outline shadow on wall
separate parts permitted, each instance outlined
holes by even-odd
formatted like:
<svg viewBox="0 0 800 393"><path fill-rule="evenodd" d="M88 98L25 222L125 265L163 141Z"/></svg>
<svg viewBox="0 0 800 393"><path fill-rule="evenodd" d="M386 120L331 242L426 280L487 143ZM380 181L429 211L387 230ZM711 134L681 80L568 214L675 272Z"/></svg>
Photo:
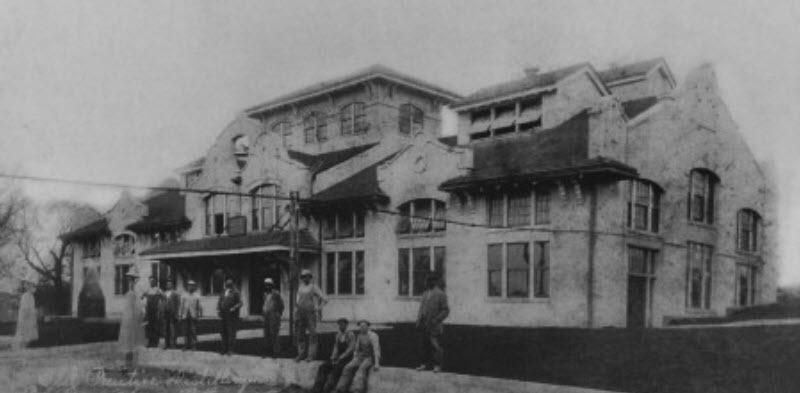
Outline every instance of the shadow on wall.
<svg viewBox="0 0 800 393"><path fill-rule="evenodd" d="M77 314L78 318L95 317L105 317L105 299L96 273L90 270L91 273L87 276L79 293L78 299Z"/></svg>

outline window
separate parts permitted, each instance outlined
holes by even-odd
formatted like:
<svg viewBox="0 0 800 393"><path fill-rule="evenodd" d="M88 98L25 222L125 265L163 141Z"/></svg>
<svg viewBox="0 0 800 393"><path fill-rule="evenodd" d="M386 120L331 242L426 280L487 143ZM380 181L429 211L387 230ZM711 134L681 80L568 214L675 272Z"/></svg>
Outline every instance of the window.
<svg viewBox="0 0 800 393"><path fill-rule="evenodd" d="M285 147L288 142L288 138L290 137L292 132L291 129L291 125L288 121L284 121L273 125L271 130L276 133L282 137L283 143Z"/></svg>
<svg viewBox="0 0 800 393"><path fill-rule="evenodd" d="M758 268L756 266L748 264L737 264L736 269L736 306L750 306L755 304L755 299L757 291L756 287L757 283Z"/></svg>
<svg viewBox="0 0 800 393"><path fill-rule="evenodd" d="M628 269L627 292L627 327L645 327L651 325L652 315L653 292L655 281L655 265L657 250L631 246L628 249Z"/></svg>
<svg viewBox="0 0 800 393"><path fill-rule="evenodd" d="M129 272L132 265L128 264L123 265L114 265L115 272L114 281L114 295L124 295L130 290L129 281L127 274Z"/></svg>
<svg viewBox="0 0 800 393"><path fill-rule="evenodd" d="M760 218L758 214L754 211L749 209L741 209L737 214L737 250L744 252L758 252L758 242Z"/></svg>
<svg viewBox="0 0 800 393"><path fill-rule="evenodd" d="M130 257L135 255L135 245L136 241L133 235L127 234L120 234L114 238L114 246L113 253L114 257L120 258L125 257Z"/></svg>
<svg viewBox="0 0 800 393"><path fill-rule="evenodd" d="M201 285L201 291L203 296L211 296L223 294L224 287L225 273L223 269L219 268L208 268L200 271L201 277L200 281Z"/></svg>
<svg viewBox="0 0 800 393"><path fill-rule="evenodd" d="M324 240L340 239L345 238L362 238L365 234L365 211L344 211L339 213L331 213L321 217L322 232L322 236Z"/></svg>
<svg viewBox="0 0 800 393"><path fill-rule="evenodd" d="M364 107L364 103L358 102L354 102L341 108L340 112L341 134L342 136L349 135L362 134L366 132L368 128Z"/></svg>
<svg viewBox="0 0 800 393"><path fill-rule="evenodd" d="M399 208L400 215L396 231L401 234L438 232L446 230L446 207L445 202L433 199L418 199L402 204Z"/></svg>
<svg viewBox="0 0 800 393"><path fill-rule="evenodd" d="M347 251L343 252L332 252L326 253L324 274L325 272L325 290L327 294L336 295L362 295L365 293L364 256L364 251Z"/></svg>
<svg viewBox="0 0 800 393"><path fill-rule="evenodd" d="M221 235L225 233L228 207L227 195L211 195L205 201L205 221L206 225L205 230L206 235Z"/></svg>
<svg viewBox="0 0 800 393"><path fill-rule="evenodd" d="M531 219L531 192L528 190L519 190L506 193L498 193L487 195L487 221L490 226L499 227L518 227L530 225ZM535 224L544 224L549 222L549 195L537 193L537 196L535 204L536 214Z"/></svg>
<svg viewBox="0 0 800 393"><path fill-rule="evenodd" d="M83 258L96 258L100 257L101 251L101 239L98 237L93 237L88 239L82 243L82 254Z"/></svg>
<svg viewBox="0 0 800 393"><path fill-rule="evenodd" d="M412 104L407 104L400 105L399 114L399 132L404 135L413 135L417 130L422 130L424 122L424 114L422 110Z"/></svg>
<svg viewBox="0 0 800 393"><path fill-rule="evenodd" d="M549 271L550 267L549 256L549 242L534 242L535 254L532 266L529 251L529 243L501 243L488 245L487 259L488 297L518 298L530 298L532 293L537 297L549 297Z"/></svg>
<svg viewBox="0 0 800 393"><path fill-rule="evenodd" d="M427 277L430 273L435 272L441 279L443 286L445 282L445 269L446 251L445 247L437 246L432 247L404 248L398 249L398 296L421 296L424 291Z"/></svg>
<svg viewBox="0 0 800 393"><path fill-rule="evenodd" d="M531 203L530 198L530 191L516 191L508 194L508 212L507 225L510 227L525 226L530 224Z"/></svg>
<svg viewBox="0 0 800 393"><path fill-rule="evenodd" d="M712 224L714 220L714 201L715 187L718 181L716 176L708 170L695 169L691 171L688 198L688 217L689 221Z"/></svg>
<svg viewBox="0 0 800 393"><path fill-rule="evenodd" d="M470 113L470 127L469 131L471 140L476 140L523 132L531 132L540 129L542 125L542 96L534 96L508 103L503 103L491 108L482 108Z"/></svg>
<svg viewBox="0 0 800 393"><path fill-rule="evenodd" d="M688 266L687 289L687 307L695 309L710 309L711 291L712 258L713 250L712 246L698 243L688 242Z"/></svg>
<svg viewBox="0 0 800 393"><path fill-rule="evenodd" d="M659 232L660 210L660 190L653 183L640 180L629 181L629 197L627 207L627 224L629 228L639 230L654 232Z"/></svg>
<svg viewBox="0 0 800 393"><path fill-rule="evenodd" d="M550 190L537 190L535 193L535 216L534 221L536 225L545 225L550 223Z"/></svg>
<svg viewBox="0 0 800 393"><path fill-rule="evenodd" d="M248 155L249 149L249 142L247 137L243 135L239 135L234 137L232 141L234 146L234 151L235 155L240 156L244 156Z"/></svg>
<svg viewBox="0 0 800 393"><path fill-rule="evenodd" d="M327 141L327 116L320 113L314 113L307 116L304 120L304 136L306 144L317 142L321 143Z"/></svg>
<svg viewBox="0 0 800 393"><path fill-rule="evenodd" d="M155 262L151 264L151 274L156 280L159 286L162 290L166 290L166 283L170 281L173 285L173 288L175 288L176 279L171 266L165 263Z"/></svg>
<svg viewBox="0 0 800 393"><path fill-rule="evenodd" d="M252 230L264 230L271 229L279 220L279 209L278 200L275 198L278 194L279 187L275 185L263 185L256 188L252 191L250 220Z"/></svg>
<svg viewBox="0 0 800 393"><path fill-rule="evenodd" d="M185 174L185 182L184 186L187 188L192 188L200 178L202 171L200 170L195 170Z"/></svg>

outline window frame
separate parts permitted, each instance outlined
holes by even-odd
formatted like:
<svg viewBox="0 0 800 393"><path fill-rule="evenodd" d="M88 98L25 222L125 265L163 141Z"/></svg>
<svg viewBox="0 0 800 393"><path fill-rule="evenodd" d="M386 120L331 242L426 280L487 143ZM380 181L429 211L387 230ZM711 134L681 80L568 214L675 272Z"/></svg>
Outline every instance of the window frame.
<svg viewBox="0 0 800 393"><path fill-rule="evenodd" d="M403 135L412 136L415 130L414 126L418 125L420 131L424 128L424 111L412 103L405 103L399 106L398 127L398 132Z"/></svg>
<svg viewBox="0 0 800 393"><path fill-rule="evenodd" d="M420 298L424 292L427 274L436 273L439 275L442 288L446 290L446 276L447 254L446 245L433 245L418 246L410 245L398 248L397 258L397 272L398 276L397 289L397 296L403 298ZM420 250L427 250L428 258L428 270L424 272L420 272L415 269L414 253ZM407 269L401 269L402 265L401 262L404 251L406 254ZM417 295L415 292L415 285L418 279L422 281L420 285L422 289ZM441 267L437 266L437 258L438 254L442 256ZM404 294L403 287L404 278L407 283L405 292ZM425 275L417 277L415 274Z"/></svg>
<svg viewBox="0 0 800 393"><path fill-rule="evenodd" d="M713 289L714 247L708 244L695 242L687 242L687 263L686 286L686 307L690 310L709 311L711 308ZM692 297L694 290L693 270L699 268L700 273L699 282L699 305L695 305ZM695 262L699 262L699 266L695 266Z"/></svg>
<svg viewBox="0 0 800 393"><path fill-rule="evenodd" d="M756 302L758 291L758 278L760 274L760 267L752 263L737 263L735 269L735 282L734 305L736 307L748 307L756 304ZM744 270L748 286L744 294L746 297L743 303L741 280L739 279L743 276L739 273Z"/></svg>
<svg viewBox="0 0 800 393"><path fill-rule="evenodd" d="M551 281L552 266L550 240L539 240L524 242L495 242L487 244L486 277L486 299L507 301L522 300L549 300L552 292ZM509 278L512 270L516 271L521 269L509 269L509 246L519 246L523 246L527 265L526 273L527 291L524 296L512 296L509 292ZM499 248L499 266L493 266L492 259L492 247ZM493 288L492 279L492 273L499 273L500 280L499 288ZM541 260L537 260L536 250L540 248L546 251L541 254ZM538 281L545 285L543 289L537 285Z"/></svg>
<svg viewBox="0 0 800 393"><path fill-rule="evenodd" d="M715 204L716 193L719 182L718 176L711 171L706 169L695 168L690 171L687 204L687 218L690 222L708 225L713 225L716 219Z"/></svg>
<svg viewBox="0 0 800 393"><path fill-rule="evenodd" d="M93 236L87 240L82 243L81 247L82 255L81 253L82 259L87 259L100 258L102 250L102 239L98 236Z"/></svg>
<svg viewBox="0 0 800 393"><path fill-rule="evenodd" d="M319 217L319 223L322 228L322 240L329 241L343 239L360 239L365 237L366 233L366 210L356 209L349 209L342 212L328 213ZM339 230L342 221L340 218L346 214L350 214L351 218L352 230L351 235L347 236L340 235ZM332 230L328 229L332 226Z"/></svg>
<svg viewBox="0 0 800 393"><path fill-rule="evenodd" d="M114 296L124 296L130 289L129 281L127 277L127 274L133 266L132 262L125 264L114 264Z"/></svg>
<svg viewBox="0 0 800 393"><path fill-rule="evenodd" d="M628 229L653 233L659 233L661 220L660 213L660 205L663 191L657 184L651 181L643 179L628 180L627 223ZM640 228L638 220L641 216L638 214L640 206L644 208L644 226ZM642 203L639 199L640 191L644 191L639 187L643 187L646 191L646 202Z"/></svg>
<svg viewBox="0 0 800 393"><path fill-rule="evenodd" d="M290 137L292 133L292 127L291 123L287 120L283 120L275 123L271 126L271 131L280 135L285 147L288 143L288 137Z"/></svg>
<svg viewBox="0 0 800 393"><path fill-rule="evenodd" d="M346 296L353 296L362 297L366 295L366 276L365 272L366 266L366 254L364 250L331 250L324 253L323 261L324 265L322 271L324 276L321 281L324 286L323 290L326 295L337 297ZM341 280L339 263L343 254L349 255L350 267L350 283L351 291L348 293L344 293L340 290ZM330 276L329 266L333 266L333 277ZM334 287L330 288L332 282ZM359 270L359 260L361 261Z"/></svg>
<svg viewBox="0 0 800 393"><path fill-rule="evenodd" d="M759 252L761 244L760 238L762 231L760 228L761 224L761 217L754 209L744 208L737 211L736 230L736 248L737 252L749 254L755 254Z"/></svg>
<svg viewBox="0 0 800 393"><path fill-rule="evenodd" d="M205 209L204 207L205 227L205 236L223 236L227 234L227 222L230 217L229 204L229 195L217 193L213 193L204 199ZM222 210L218 212L218 203L222 206ZM221 222L217 222L218 217ZM219 227L220 231L217 231L217 227Z"/></svg>
<svg viewBox="0 0 800 393"><path fill-rule="evenodd" d="M369 127L366 120L365 103L358 101L353 101L341 107L339 112L340 122L340 136L349 136L358 135L366 133Z"/></svg>
<svg viewBox="0 0 800 393"><path fill-rule="evenodd" d="M447 230L446 220L447 212L447 205L445 201L433 198L417 198L405 202L398 207L399 214L397 223L395 229L395 233L401 235L415 235L437 233L441 233ZM417 217L417 209L426 202L429 204L427 218ZM418 229L422 225L426 229Z"/></svg>
<svg viewBox="0 0 800 393"><path fill-rule="evenodd" d="M269 183L265 183L252 188L250 192L250 198L249 226L252 231L259 231L268 230L277 224L280 220L280 205L277 198L264 198L269 196L278 197L280 190L280 185ZM272 219L267 227L267 222L266 209L270 209ZM270 189L273 193L263 193Z"/></svg>
<svg viewBox="0 0 800 393"><path fill-rule="evenodd" d="M304 135L304 144L323 143L328 141L327 124L328 116L323 113L317 112L313 112L304 117L303 121Z"/></svg>
<svg viewBox="0 0 800 393"><path fill-rule="evenodd" d="M487 194L484 198L486 213L486 221L488 225L494 228L521 228L533 226L548 225L551 223L550 218L550 205L551 199L549 190L537 189L523 189L521 190L501 191ZM525 204L513 204L512 200L521 200L524 198L512 198L515 196L524 195ZM514 209L519 209L521 213L514 213ZM517 217L512 221L511 216Z"/></svg>

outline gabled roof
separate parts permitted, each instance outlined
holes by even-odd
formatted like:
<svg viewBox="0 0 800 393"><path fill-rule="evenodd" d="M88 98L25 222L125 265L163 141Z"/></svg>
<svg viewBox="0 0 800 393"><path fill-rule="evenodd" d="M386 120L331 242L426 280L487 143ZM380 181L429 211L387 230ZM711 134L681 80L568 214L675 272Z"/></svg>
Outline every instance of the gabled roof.
<svg viewBox="0 0 800 393"><path fill-rule="evenodd" d="M542 89L553 86L561 80L573 74L583 68L592 66L587 62L583 62L569 66L546 72L527 75L522 78L483 88L469 95L462 100L453 105L454 108L466 106L530 90L538 89Z"/></svg>
<svg viewBox="0 0 800 393"><path fill-rule="evenodd" d="M646 75L650 71L657 66L662 64L666 66L666 62L664 58L660 57L611 67L605 70L599 71L598 73L602 81L607 84L614 84L614 82ZM667 70L668 76L674 85L674 79L668 69Z"/></svg>
<svg viewBox="0 0 800 393"><path fill-rule="evenodd" d="M333 91L349 87L372 79L385 79L438 97L448 103L458 100L462 97L458 94L417 78L405 74L380 64L376 64L348 75L319 83L300 89L245 110L246 115L252 115L303 100L320 96Z"/></svg>
<svg viewBox="0 0 800 393"><path fill-rule="evenodd" d="M61 234L60 237L64 242L80 241L92 237L110 235L110 230L108 226L108 220L105 218L101 218L69 232Z"/></svg>
<svg viewBox="0 0 800 393"><path fill-rule="evenodd" d="M622 103L623 109L626 115L630 119L632 119L650 108L658 102L658 98L654 96L651 96L627 101Z"/></svg>
<svg viewBox="0 0 800 393"><path fill-rule="evenodd" d="M191 224L190 220L185 216L185 196L178 192L170 190L156 194L142 202L148 207L148 214L138 221L128 225L127 228L137 232L148 232L168 228L183 229L188 228Z"/></svg>
<svg viewBox="0 0 800 393"><path fill-rule="evenodd" d="M379 166L396 156L399 152L396 152L374 164L343 180L311 196L308 200L312 203L322 203L369 199L384 199L388 198L379 186L378 175L377 170Z"/></svg>
<svg viewBox="0 0 800 393"><path fill-rule="evenodd" d="M488 141L472 145L473 149L474 167L470 174L448 180L439 187L443 190L450 190L488 184L497 184L512 181L525 181L560 177L579 173L609 172L617 176L635 176L636 170L620 162L603 158L588 158L588 135L589 125L587 112L584 111L554 128L529 134Z"/></svg>
<svg viewBox="0 0 800 393"><path fill-rule="evenodd" d="M336 151L314 155L293 150L289 150L288 154L290 158L301 163L310 169L314 173L319 173L331 168L376 146L379 143L373 143Z"/></svg>
<svg viewBox="0 0 800 393"><path fill-rule="evenodd" d="M241 236L230 236L210 237L169 243L143 251L138 255L158 259L239 254L257 252L288 250L291 245L291 231L272 231L249 234ZM319 250L319 242L306 230L300 230L298 246L302 250Z"/></svg>

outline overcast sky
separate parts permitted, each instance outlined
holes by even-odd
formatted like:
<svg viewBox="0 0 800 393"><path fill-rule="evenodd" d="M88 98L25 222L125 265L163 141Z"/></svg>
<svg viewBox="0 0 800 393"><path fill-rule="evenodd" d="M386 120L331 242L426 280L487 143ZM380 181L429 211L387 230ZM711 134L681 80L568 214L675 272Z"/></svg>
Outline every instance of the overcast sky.
<svg viewBox="0 0 800 393"><path fill-rule="evenodd" d="M706 61L715 64L723 96L759 160L772 160L778 174L781 224L782 282L800 282L800 182L793 172L799 163L800 83L797 68L800 63L800 7L796 1L515 1L324 1L312 2L135 0L129 1L1 1L0 9L0 170L34 175L155 185L179 166L204 154L218 133L242 109L304 85L380 63L465 94L483 86L520 76L523 67L540 66L543 70L589 60L599 69L613 63L665 56L680 82L689 68ZM27 190L41 199L61 197L85 200L107 209L119 192L72 187L26 186Z"/></svg>

